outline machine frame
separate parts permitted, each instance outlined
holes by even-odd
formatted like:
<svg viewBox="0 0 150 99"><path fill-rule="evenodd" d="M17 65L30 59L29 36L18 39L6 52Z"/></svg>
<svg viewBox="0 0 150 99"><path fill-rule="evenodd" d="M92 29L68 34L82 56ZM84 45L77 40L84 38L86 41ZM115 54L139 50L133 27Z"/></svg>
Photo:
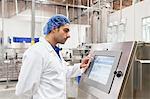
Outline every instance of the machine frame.
<svg viewBox="0 0 150 99"><path fill-rule="evenodd" d="M119 63L119 62L121 55L121 51L108 51L104 50L106 51L95 51L94 54L94 59L92 61L90 65L90 67L85 74L88 75L86 79L83 81L89 85L99 89L100 90L105 91L103 92L109 93L111 88L111 86L113 82L114 76L115 76L114 73L116 70ZM109 76L107 80L107 83L105 84L99 82L91 79L89 77L91 72L94 65L94 61L97 56L111 57L115 58L113 59L113 63L110 71Z"/></svg>

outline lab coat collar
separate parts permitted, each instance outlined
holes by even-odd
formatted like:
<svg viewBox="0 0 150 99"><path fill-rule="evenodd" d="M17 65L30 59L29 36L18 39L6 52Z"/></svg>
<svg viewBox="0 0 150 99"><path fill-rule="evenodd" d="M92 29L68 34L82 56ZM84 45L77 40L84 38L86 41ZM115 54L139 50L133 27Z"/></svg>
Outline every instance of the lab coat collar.
<svg viewBox="0 0 150 99"><path fill-rule="evenodd" d="M44 44L46 47L50 52L53 51L53 47L52 47L50 43L49 45L49 43L44 37L40 37L39 41L43 43L44 43Z"/></svg>
<svg viewBox="0 0 150 99"><path fill-rule="evenodd" d="M59 59L60 61L62 57L61 58L61 54L59 57L52 46L44 37L40 37L39 41L43 43L44 43L44 44L46 47L50 52L54 52L55 54ZM58 48L58 47L57 46L57 48Z"/></svg>

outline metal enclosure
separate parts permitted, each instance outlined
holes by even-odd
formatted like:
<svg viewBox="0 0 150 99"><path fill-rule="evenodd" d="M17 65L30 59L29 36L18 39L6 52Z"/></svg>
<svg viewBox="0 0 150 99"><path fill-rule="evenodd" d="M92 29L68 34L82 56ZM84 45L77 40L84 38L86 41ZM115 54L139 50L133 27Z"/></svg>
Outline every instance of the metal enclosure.
<svg viewBox="0 0 150 99"><path fill-rule="evenodd" d="M139 42L138 45L136 53L136 55L134 63L133 75L134 79L133 78L134 92L134 99L149 99L150 95L150 43Z"/></svg>
<svg viewBox="0 0 150 99"><path fill-rule="evenodd" d="M77 99L124 99L125 97L129 97L125 99L133 99L133 86L132 82L129 81L132 81L127 79L132 79L133 77L134 76L130 76L130 71L132 70L131 66L134 60L136 50L137 46L137 42L122 42L120 43L113 43L115 44L109 43L105 43L92 45L92 50L102 51L106 50L111 51L121 51L122 53L118 66L116 70L116 71L120 71L124 74L122 76L118 77L114 74L115 75L113 80L111 88L110 93L107 93L94 87L89 85L85 83L84 82L85 78L86 80L86 73L82 76L81 81L79 86L78 97ZM131 86L129 87L128 87L128 91L125 92L125 88L128 86Z"/></svg>

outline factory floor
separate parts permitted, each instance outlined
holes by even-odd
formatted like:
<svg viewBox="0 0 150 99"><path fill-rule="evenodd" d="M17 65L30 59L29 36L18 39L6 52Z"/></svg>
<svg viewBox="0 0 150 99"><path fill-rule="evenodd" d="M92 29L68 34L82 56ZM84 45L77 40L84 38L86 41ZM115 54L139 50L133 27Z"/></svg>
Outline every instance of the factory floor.
<svg viewBox="0 0 150 99"><path fill-rule="evenodd" d="M15 89L16 81L13 81L9 82L8 86L7 83L3 81L4 82L0 82L0 99L20 99L18 98L20 97L17 98L15 95ZM26 99L24 98L20 98L21 99Z"/></svg>
<svg viewBox="0 0 150 99"><path fill-rule="evenodd" d="M19 97L15 96L15 88L17 81L12 81L8 83L8 86L6 82L0 82L0 99L29 99L25 97ZM149 96L150 98L150 85L149 80L150 82L150 76L148 75L143 75L142 90L139 91L135 91L134 94L134 98L132 99L150 99ZM68 99L77 99L78 94L78 84L76 80L74 79L69 79L67 82L67 95ZM143 73L146 74L148 74L150 71L150 67L147 67L143 69ZM78 98L79 99L83 99L83 96L82 98ZM92 99L94 98L89 98ZM83 95L85 95L84 93ZM128 97L127 99L129 99Z"/></svg>
<svg viewBox="0 0 150 99"><path fill-rule="evenodd" d="M17 97L15 94L15 88L17 81L14 81L8 82L8 86L7 84L4 80L3 82L0 82L0 99L28 99L25 97ZM69 79L67 82L67 95L68 99L76 99L77 95L77 89L78 91L77 87L78 85L76 81L74 80L76 79Z"/></svg>

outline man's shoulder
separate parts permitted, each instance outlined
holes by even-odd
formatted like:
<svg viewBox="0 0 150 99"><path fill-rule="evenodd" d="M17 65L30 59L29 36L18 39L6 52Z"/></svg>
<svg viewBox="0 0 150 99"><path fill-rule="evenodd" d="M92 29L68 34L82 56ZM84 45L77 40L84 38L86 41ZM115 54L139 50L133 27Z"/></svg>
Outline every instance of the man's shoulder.
<svg viewBox="0 0 150 99"><path fill-rule="evenodd" d="M30 53L35 52L41 52L42 49L43 51L43 45L42 47L41 42L40 44L39 42L29 47L25 52L26 53L32 52Z"/></svg>
<svg viewBox="0 0 150 99"><path fill-rule="evenodd" d="M36 43L29 48L35 49L33 48L38 48L43 47L42 43L40 42L38 42Z"/></svg>

